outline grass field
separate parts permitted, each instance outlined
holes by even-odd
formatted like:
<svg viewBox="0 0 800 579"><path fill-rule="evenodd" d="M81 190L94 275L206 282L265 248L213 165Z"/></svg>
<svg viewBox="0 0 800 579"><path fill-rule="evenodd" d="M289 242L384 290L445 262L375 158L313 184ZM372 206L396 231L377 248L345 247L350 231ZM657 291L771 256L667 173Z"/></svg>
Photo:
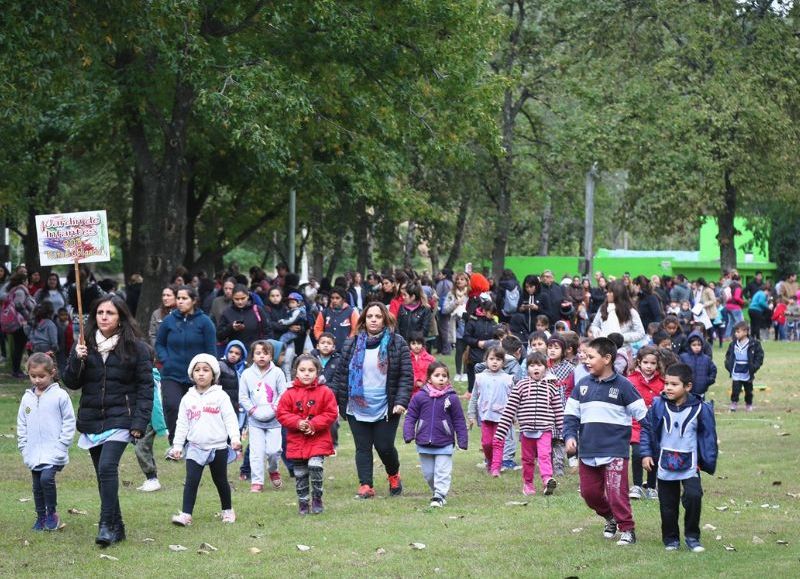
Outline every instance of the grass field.
<svg viewBox="0 0 800 579"><path fill-rule="evenodd" d="M0 570L1 576L140 577L206 576L225 577L277 576L443 576L618 577L706 576L753 577L766 572L775 577L800 577L800 462L797 457L800 434L800 400L795 381L800 345L767 343L765 366L755 382L767 388L756 392L756 412L727 413L728 379L723 377L710 393L717 400L720 459L716 476L704 476L704 511L701 522L717 528L703 532L706 553L665 552L661 543L657 501L633 501L639 544L625 549L603 539L601 520L590 512L577 493L577 475L565 476L553 497L522 497L519 471L492 480L479 467L479 431L470 432L470 451L457 453L449 505L440 510L427 508L429 493L419 471L413 446L400 444L405 496L389 500L386 479L376 458L376 500L354 501L357 481L353 459L353 444L346 426L342 427L339 456L326 463L325 514L301 519L296 513L294 488L289 479L284 490L252 494L230 468L237 522L227 527L214 517L220 506L208 474L203 480L191 528L174 528L168 519L180 506L184 465L159 461L163 491L147 494L134 490L143 480L131 448L122 457L120 498L129 540L103 551L93 545L100 502L88 453L72 447L71 462L58 477L59 510L68 526L58 533L36 533L30 530L34 518L33 503L19 500L31 497L30 476L16 451L15 418L24 383L12 382L7 374L0 375ZM209 554L196 553L203 541L219 549ZM157 456L165 453L166 440L157 441ZM187 551L171 552L170 544L184 545ZM87 515L66 514L69 508L85 510ZM411 542L425 543L426 549L412 550ZM507 505L507 501L527 501L527 505ZM100 559L101 552L119 560ZM297 545L312 547L301 553ZM714 351L719 364L722 352Z"/></svg>

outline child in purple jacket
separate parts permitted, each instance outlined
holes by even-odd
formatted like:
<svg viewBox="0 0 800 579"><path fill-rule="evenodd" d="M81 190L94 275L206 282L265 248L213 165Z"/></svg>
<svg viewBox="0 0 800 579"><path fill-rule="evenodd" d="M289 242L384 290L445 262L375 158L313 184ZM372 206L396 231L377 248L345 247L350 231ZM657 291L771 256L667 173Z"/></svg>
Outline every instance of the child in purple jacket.
<svg viewBox="0 0 800 579"><path fill-rule="evenodd" d="M448 366L439 362L432 362L427 371L427 382L411 400L404 422L403 435L406 443L416 440L422 473L433 494L430 505L437 508L444 506L451 482L452 460L456 439L460 448L467 451L468 441L468 434L466 422L458 395L451 386Z"/></svg>

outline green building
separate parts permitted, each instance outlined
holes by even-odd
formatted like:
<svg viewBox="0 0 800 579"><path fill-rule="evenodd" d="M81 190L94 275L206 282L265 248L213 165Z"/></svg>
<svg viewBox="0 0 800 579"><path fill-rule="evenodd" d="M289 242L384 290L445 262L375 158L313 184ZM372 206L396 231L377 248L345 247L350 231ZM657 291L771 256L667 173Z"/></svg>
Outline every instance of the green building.
<svg viewBox="0 0 800 579"><path fill-rule="evenodd" d="M718 230L716 219L707 217L699 233L699 249L695 251L657 251L610 249L601 248L596 251L593 261L593 271L601 271L605 274L620 277L627 271L632 275L673 275L681 273L691 280L700 277L716 281L721 275L717 237ZM768 261L768 246L759 247L754 244L752 248L744 249L753 239L753 234L744 218L736 218L735 229L741 232L735 239L737 254L737 269L744 280L751 277L758 271L762 271L767 279L776 269L776 264ZM565 273L572 275L580 271L581 257L575 256L507 256L506 267L514 271L519 279L531 273L538 274L545 269L552 269L558 281Z"/></svg>

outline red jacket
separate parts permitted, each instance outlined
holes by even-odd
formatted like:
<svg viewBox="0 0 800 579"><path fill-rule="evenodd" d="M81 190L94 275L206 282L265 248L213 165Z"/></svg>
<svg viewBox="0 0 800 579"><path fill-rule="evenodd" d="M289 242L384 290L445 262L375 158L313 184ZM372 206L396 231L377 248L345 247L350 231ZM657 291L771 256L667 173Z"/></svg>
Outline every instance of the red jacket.
<svg viewBox="0 0 800 579"><path fill-rule="evenodd" d="M403 304L403 298L398 295L392 299L388 307L391 314L396 318L398 317L400 308Z"/></svg>
<svg viewBox="0 0 800 579"><path fill-rule="evenodd" d="M412 395L416 394L427 381L427 371L430 364L437 360L430 353L423 349L418 357L411 351L411 357L414 380Z"/></svg>
<svg viewBox="0 0 800 579"><path fill-rule="evenodd" d="M333 441L329 429L338 417L338 408L335 397L331 389L315 381L306 387L296 379L290 388L286 390L280 398L276 412L277 421L287 429L286 438L286 456L290 459L307 460L314 456L328 456L334 453ZM314 430L314 434L305 434L298 429L298 425L301 420L309 420Z"/></svg>
<svg viewBox="0 0 800 579"><path fill-rule="evenodd" d="M784 303L780 303L775 306L775 309L772 315L772 321L781 324L786 324L786 313L787 305Z"/></svg>
<svg viewBox="0 0 800 579"><path fill-rule="evenodd" d="M654 399L660 395L664 387L664 381L660 374L656 371L652 379L649 381L643 376L639 370L634 370L627 378L634 386L643 399L648 409L652 404ZM639 422L634 419L632 423L631 443L640 443L641 426Z"/></svg>

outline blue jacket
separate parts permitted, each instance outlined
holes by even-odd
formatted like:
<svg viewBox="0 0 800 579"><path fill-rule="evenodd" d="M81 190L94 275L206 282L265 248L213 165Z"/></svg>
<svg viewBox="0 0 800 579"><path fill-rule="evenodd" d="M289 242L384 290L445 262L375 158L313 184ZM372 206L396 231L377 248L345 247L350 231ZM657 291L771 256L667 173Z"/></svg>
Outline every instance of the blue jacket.
<svg viewBox="0 0 800 579"><path fill-rule="evenodd" d="M460 400L456 392L450 387L446 394L437 398L431 397L428 393L429 385L425 385L412 399L405 417L403 436L406 443L416 440L418 445L441 448L451 445L457 440L459 448L466 450L468 446L468 434L466 422Z"/></svg>
<svg viewBox="0 0 800 579"><path fill-rule="evenodd" d="M214 325L210 318L202 311L196 309L194 314L185 316L175 309L163 319L158 331L156 341L156 350L158 358L163 364L162 373L162 380L170 380L187 385L191 383L187 371L189 363L194 356L201 353L205 353L216 357L216 333Z"/></svg>
<svg viewBox="0 0 800 579"><path fill-rule="evenodd" d="M709 474L715 474L718 451L714 412L712 406L702 401L700 397L690 392L688 396L687 405L700 408L697 420L698 467ZM666 414L667 404L671 404L663 392L660 397L655 399L642 424L640 450L642 457L652 457L657 464L659 459L662 431Z"/></svg>
<svg viewBox="0 0 800 579"><path fill-rule="evenodd" d="M690 335L687 345L686 350L680 354L680 361L692 368L692 393L702 397L704 396L710 386L715 383L717 372L717 368L711 357L702 351L697 355L691 352L690 346L692 342L699 340L705 348L706 341L698 334L694 332Z"/></svg>
<svg viewBox="0 0 800 579"><path fill-rule="evenodd" d="M766 292L762 290L758 290L753 295L750 302L749 306L749 310L753 310L761 313L765 312L768 308L768 301Z"/></svg>

